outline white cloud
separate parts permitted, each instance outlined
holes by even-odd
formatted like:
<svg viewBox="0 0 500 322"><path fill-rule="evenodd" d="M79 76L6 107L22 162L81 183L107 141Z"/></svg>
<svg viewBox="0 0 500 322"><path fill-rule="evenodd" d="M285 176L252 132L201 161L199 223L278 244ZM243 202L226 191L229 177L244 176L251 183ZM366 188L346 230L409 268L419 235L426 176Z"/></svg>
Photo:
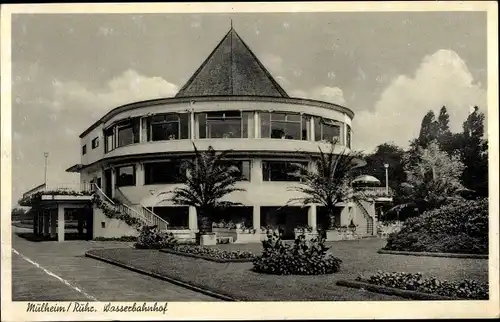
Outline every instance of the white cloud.
<svg viewBox="0 0 500 322"><path fill-rule="evenodd" d="M346 103L343 93L342 89L338 87L331 87L325 86L323 87L318 87L308 91L300 90L294 90L290 92L292 96L302 98L306 98L324 101L336 104L343 105Z"/></svg>
<svg viewBox="0 0 500 322"><path fill-rule="evenodd" d="M372 149L378 144L391 141L400 146L407 147L410 140L417 136L423 116L431 109L437 114L442 106L446 106L450 117L450 127L453 132L461 131L461 125L468 115L471 106L478 105L486 115L487 110L486 103L486 91L474 80L465 63L455 51L442 49L424 58L412 77L401 75L393 79L382 93L373 110L358 112L353 122L355 147L359 149Z"/></svg>
<svg viewBox="0 0 500 322"><path fill-rule="evenodd" d="M148 77L141 75L133 70L127 70L121 75L110 80L102 90L94 91L77 82L64 82L57 81L53 82L54 100L50 107L55 111L71 108L75 104L83 108L87 108L101 114L105 110L109 110L120 105L136 101L166 97L170 97L176 94L178 87L160 77Z"/></svg>

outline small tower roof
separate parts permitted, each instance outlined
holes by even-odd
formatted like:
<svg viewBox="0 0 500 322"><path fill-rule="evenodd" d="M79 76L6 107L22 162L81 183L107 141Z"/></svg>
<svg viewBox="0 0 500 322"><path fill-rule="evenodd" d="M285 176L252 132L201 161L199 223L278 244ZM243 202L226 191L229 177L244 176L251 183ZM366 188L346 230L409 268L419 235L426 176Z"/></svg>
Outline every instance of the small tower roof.
<svg viewBox="0 0 500 322"><path fill-rule="evenodd" d="M271 75L250 49L236 32L232 26L229 31L177 94L176 97L224 96L252 96L289 97L287 94Z"/></svg>

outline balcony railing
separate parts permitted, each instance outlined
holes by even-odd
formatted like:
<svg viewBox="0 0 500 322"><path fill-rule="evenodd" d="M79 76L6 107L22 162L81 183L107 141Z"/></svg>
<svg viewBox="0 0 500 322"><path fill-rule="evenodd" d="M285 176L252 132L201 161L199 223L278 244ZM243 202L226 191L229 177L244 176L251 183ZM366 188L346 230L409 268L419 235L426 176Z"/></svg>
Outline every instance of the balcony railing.
<svg viewBox="0 0 500 322"><path fill-rule="evenodd" d="M385 187L359 187L359 186L355 188L355 191L360 191L369 196L378 197L393 197L393 191L389 187L388 192Z"/></svg>
<svg viewBox="0 0 500 322"><path fill-rule="evenodd" d="M57 184L44 184L32 189L27 192L23 194L23 198L26 198L35 194L42 192L50 193L51 194L55 194L58 192L62 192L66 193L71 192L81 193L92 192L92 185L89 183L59 183Z"/></svg>

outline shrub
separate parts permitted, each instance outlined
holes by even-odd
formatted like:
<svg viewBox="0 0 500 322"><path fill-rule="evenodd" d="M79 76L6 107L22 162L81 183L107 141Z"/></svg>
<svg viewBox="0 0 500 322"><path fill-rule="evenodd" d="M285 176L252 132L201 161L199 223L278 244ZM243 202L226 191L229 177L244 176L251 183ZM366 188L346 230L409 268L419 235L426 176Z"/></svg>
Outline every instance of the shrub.
<svg viewBox="0 0 500 322"><path fill-rule="evenodd" d="M139 249L152 249L171 248L176 246L177 241L172 233L163 232L157 229L157 226L143 226L140 231L140 233L134 246Z"/></svg>
<svg viewBox="0 0 500 322"><path fill-rule="evenodd" d="M444 280L440 280L434 277L426 278L425 279L421 273L414 273L395 272L389 273L380 271L364 280L360 275L356 278L357 280L377 285L432 294L444 296L462 298L466 299L485 300L489 298L488 283L480 283L476 281L467 279L459 282L451 282Z"/></svg>
<svg viewBox="0 0 500 322"><path fill-rule="evenodd" d="M169 248L178 252L190 254L210 257L216 259L224 260L241 259L252 259L256 256L252 253L247 251L229 251L221 249L214 247L209 247L193 245L176 245Z"/></svg>
<svg viewBox="0 0 500 322"><path fill-rule="evenodd" d="M389 235L385 249L390 250L428 252L471 253L488 254L488 202L486 198L481 200L457 200L439 208L425 212L422 216L408 219L404 224L401 230Z"/></svg>
<svg viewBox="0 0 500 322"><path fill-rule="evenodd" d="M253 270L257 272L281 275L312 275L329 274L338 272L342 261L327 252L329 248L324 245L325 239L320 237L307 241L304 235L298 236L293 245L288 245L284 243L276 233L269 233L267 237L263 242L263 254L255 258Z"/></svg>

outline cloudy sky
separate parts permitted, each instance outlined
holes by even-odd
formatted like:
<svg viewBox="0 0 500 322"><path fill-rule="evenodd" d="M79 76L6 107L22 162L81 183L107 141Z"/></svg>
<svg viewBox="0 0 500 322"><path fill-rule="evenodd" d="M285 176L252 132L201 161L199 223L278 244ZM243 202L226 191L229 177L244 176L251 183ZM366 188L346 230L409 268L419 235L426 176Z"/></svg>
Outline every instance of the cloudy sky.
<svg viewBox="0 0 500 322"><path fill-rule="evenodd" d="M486 112L486 14L478 12L364 13L203 14L182 14L16 15L12 17L12 52L13 204L25 190L44 182L44 151L49 152L48 182L79 182L79 177L63 171L80 160L79 134L104 114L118 105L138 100L172 96L183 85L229 29L231 18L238 33L291 96L307 97L339 103L352 109L356 113L353 126L355 149L369 150L381 143L391 141L404 147L418 132L422 117L430 108L437 112L445 104L450 112L452 130L458 131L471 106L478 105Z"/></svg>

